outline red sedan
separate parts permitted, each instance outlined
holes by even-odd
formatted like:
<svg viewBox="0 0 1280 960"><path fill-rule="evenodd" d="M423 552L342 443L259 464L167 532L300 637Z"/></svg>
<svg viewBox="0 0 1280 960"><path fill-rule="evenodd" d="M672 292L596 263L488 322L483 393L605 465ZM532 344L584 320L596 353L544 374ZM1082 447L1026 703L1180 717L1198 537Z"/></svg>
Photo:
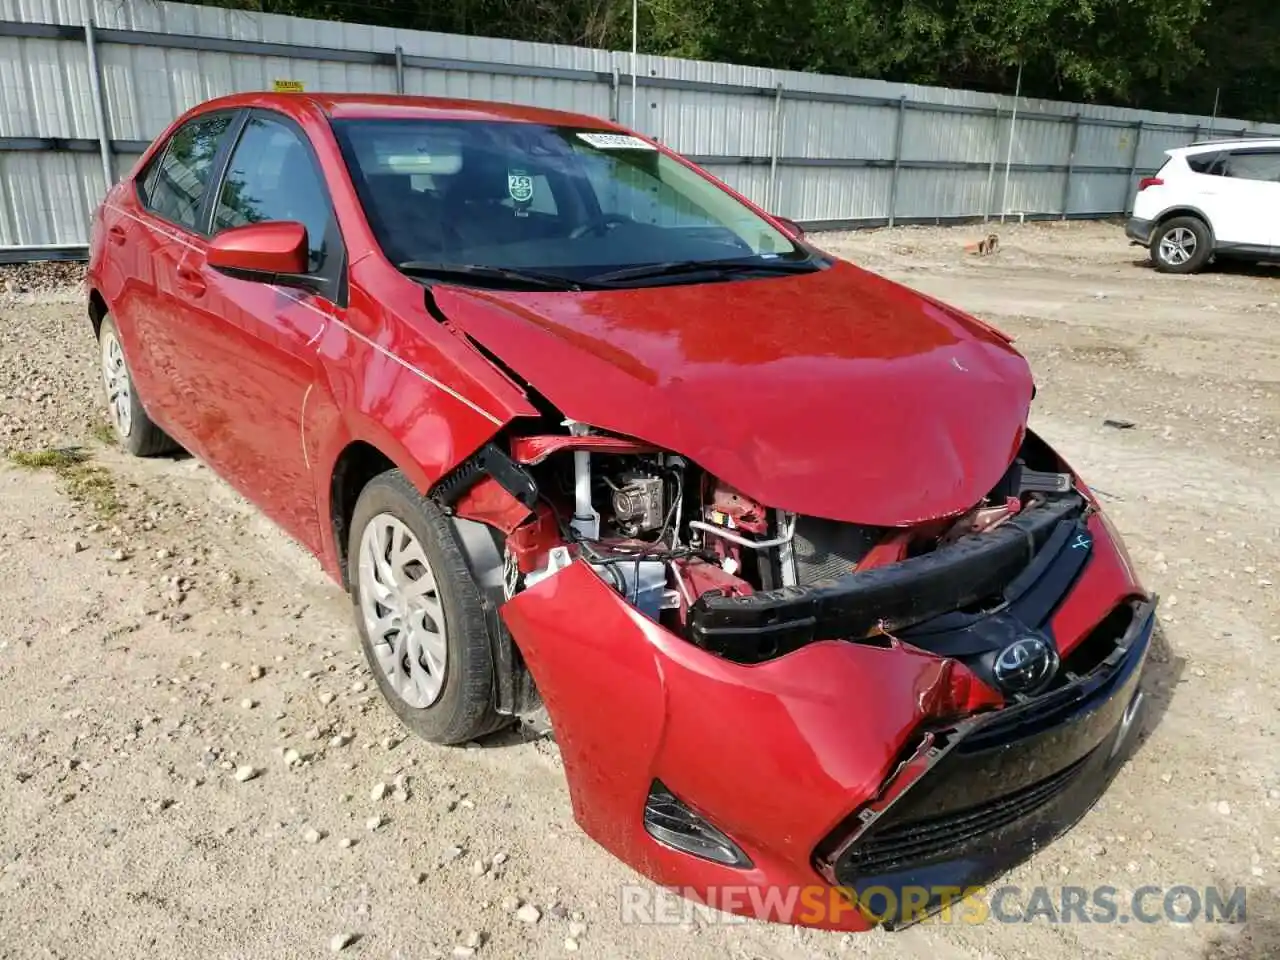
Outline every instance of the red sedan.
<svg viewBox="0 0 1280 960"><path fill-rule="evenodd" d="M547 716L561 748L578 823L605 847L654 880L728 910L846 930L910 922L946 903L949 891L985 883L1081 817L1116 772L1142 696L1137 683L1154 625L1154 606L1088 488L1026 424L1035 388L1027 364L1004 336L968 315L822 253L792 223L768 215L665 147L597 118L502 105L403 97L247 94L210 101L179 118L110 192L94 217L86 293L112 419L122 444L139 456L182 446L203 460L316 555L351 595L362 643L382 693L409 729L440 744L467 741L523 717Z"/></svg>

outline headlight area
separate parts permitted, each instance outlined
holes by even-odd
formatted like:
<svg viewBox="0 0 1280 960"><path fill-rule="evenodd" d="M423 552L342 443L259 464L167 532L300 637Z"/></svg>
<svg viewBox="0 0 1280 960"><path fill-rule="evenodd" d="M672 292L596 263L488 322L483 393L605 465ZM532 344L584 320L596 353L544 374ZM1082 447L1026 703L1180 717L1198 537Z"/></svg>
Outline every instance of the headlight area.
<svg viewBox="0 0 1280 960"><path fill-rule="evenodd" d="M1009 638L981 638L965 633L965 627L1001 622L989 614L1013 609L1019 626L1034 632L1065 594L1090 555L1091 540L1085 527L1093 507L1051 449L1029 431L1021 452L989 494L963 514L890 529L793 514L762 503L684 457L636 439L614 435L581 423L562 421L553 432L505 435L494 440L432 492L459 517L482 522L502 533L502 601L545 580L580 558L643 615L691 642L731 661L759 664L819 639L839 639L887 646L908 630L914 645L948 656L1005 646ZM988 679L993 670L979 667L978 674Z"/></svg>

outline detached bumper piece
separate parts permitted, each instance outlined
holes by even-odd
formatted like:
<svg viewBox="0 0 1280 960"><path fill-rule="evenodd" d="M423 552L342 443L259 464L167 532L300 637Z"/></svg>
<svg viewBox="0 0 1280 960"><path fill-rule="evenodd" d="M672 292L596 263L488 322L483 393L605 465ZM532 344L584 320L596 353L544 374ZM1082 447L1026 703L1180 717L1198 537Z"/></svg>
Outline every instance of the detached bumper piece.
<svg viewBox="0 0 1280 960"><path fill-rule="evenodd" d="M690 612L690 635L695 643L728 659L744 663L756 663L787 653L820 639L863 639L880 630L901 630L977 604L1011 599L1003 595L1013 586L1021 590L1020 578L1040 551L1057 533L1059 540L1076 527L1085 510L1084 499L1072 491L1021 514L992 531L962 538L950 545L901 562L800 587L786 587L745 597L727 597L714 590L700 596Z"/></svg>
<svg viewBox="0 0 1280 960"><path fill-rule="evenodd" d="M831 882L862 892L878 887L897 892L906 887L968 887L985 885L1070 827L1090 808L1117 770L1141 700L1138 682L1154 628L1154 602L1134 603L1131 625L1092 671L1032 700L925 736L920 748L874 801L855 813L816 850L815 867ZM942 906L941 899L925 906L926 915Z"/></svg>

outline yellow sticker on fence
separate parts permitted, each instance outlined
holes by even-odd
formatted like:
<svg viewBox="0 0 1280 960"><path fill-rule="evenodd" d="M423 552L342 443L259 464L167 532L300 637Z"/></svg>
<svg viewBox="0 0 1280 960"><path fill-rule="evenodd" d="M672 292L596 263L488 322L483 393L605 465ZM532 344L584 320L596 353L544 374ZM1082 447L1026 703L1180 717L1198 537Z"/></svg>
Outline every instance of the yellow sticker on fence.
<svg viewBox="0 0 1280 960"><path fill-rule="evenodd" d="M304 85L302 81L294 80L285 80L277 79L273 81L273 88L274 92L283 93L300 93L304 92Z"/></svg>

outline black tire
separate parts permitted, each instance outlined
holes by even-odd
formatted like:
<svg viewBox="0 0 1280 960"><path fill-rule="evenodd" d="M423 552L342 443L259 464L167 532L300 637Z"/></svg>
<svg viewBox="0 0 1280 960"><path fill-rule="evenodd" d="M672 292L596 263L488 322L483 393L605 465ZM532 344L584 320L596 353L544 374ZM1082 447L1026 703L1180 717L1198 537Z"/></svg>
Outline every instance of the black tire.
<svg viewBox="0 0 1280 960"><path fill-rule="evenodd" d="M508 725L512 718L497 714L493 708L493 656L481 595L445 514L421 493L397 469L376 476L363 488L353 512L348 550L350 592L359 636L372 674L392 710L412 732L429 741L441 744L464 743ZM422 544L435 579L446 628L447 655L443 686L437 699L426 707L417 707L403 700L379 665L360 605L360 544L366 527L375 517L386 512L402 522Z"/></svg>
<svg viewBox="0 0 1280 960"><path fill-rule="evenodd" d="M1187 274L1197 272L1205 266L1212 255L1212 238L1206 223L1197 217L1191 216L1183 216L1173 218L1159 225L1153 233L1149 246L1150 256L1157 270L1161 272L1177 274ZM1186 259L1176 262L1167 257L1168 250L1161 249L1166 237L1177 234L1178 231L1189 231L1194 238L1194 248Z"/></svg>
<svg viewBox="0 0 1280 960"><path fill-rule="evenodd" d="M99 366L103 381L104 395L108 402L108 416L118 443L131 454L140 457L150 457L175 451L179 447L167 434L152 421L145 409L128 366L116 326L111 316L106 314L102 319L98 334L100 351ZM123 374L128 383L128 400L129 416L127 426L122 426L121 421L112 408L110 397L107 393L104 357L111 339L120 347L120 361Z"/></svg>

